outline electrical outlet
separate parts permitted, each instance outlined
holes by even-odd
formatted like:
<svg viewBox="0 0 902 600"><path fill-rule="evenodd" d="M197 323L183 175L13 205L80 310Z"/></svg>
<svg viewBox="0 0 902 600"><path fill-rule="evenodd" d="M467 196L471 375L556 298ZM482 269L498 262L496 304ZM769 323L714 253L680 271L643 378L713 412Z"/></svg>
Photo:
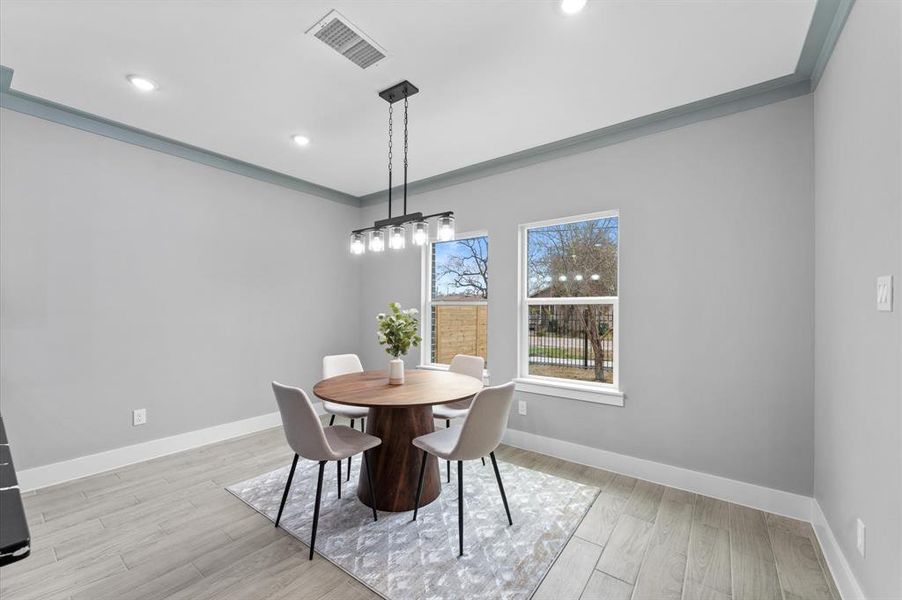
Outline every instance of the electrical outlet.
<svg viewBox="0 0 902 600"><path fill-rule="evenodd" d="M887 276L882 276L877 278L877 310L879 311L892 312L892 297L893 293L892 284L892 275Z"/></svg>
<svg viewBox="0 0 902 600"><path fill-rule="evenodd" d="M147 423L146 409L139 409L133 410L133 426L137 426L142 425Z"/></svg>
<svg viewBox="0 0 902 600"><path fill-rule="evenodd" d="M518 403L518 413L521 415L527 415L527 402L524 400L519 400Z"/></svg>
<svg viewBox="0 0 902 600"><path fill-rule="evenodd" d="M857 526L857 549L860 555L864 558L866 551L866 526L860 518L856 520Z"/></svg>

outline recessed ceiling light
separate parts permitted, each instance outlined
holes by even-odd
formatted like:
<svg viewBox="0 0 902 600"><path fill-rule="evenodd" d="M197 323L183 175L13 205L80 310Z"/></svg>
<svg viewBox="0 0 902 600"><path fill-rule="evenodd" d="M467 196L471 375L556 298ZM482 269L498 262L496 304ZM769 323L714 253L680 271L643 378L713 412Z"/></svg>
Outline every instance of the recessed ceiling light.
<svg viewBox="0 0 902 600"><path fill-rule="evenodd" d="M561 10L566 14L575 14L579 12L584 8L586 4L586 0L561 0Z"/></svg>
<svg viewBox="0 0 902 600"><path fill-rule="evenodd" d="M144 77L136 75L128 75L127 80L137 89L143 92L148 92L156 90L159 86L153 81Z"/></svg>
<svg viewBox="0 0 902 600"><path fill-rule="evenodd" d="M292 141L297 145L302 147L307 146L310 142L309 138L302 135L296 134L291 137Z"/></svg>

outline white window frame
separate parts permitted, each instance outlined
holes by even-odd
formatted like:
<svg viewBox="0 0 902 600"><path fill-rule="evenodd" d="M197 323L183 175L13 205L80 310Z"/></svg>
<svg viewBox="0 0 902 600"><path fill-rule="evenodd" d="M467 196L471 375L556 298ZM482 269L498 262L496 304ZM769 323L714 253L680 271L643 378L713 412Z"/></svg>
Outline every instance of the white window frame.
<svg viewBox="0 0 902 600"><path fill-rule="evenodd" d="M619 324L620 264L621 221L618 209L528 223L519 225L518 285L519 323L517 340L518 354L518 376L515 380L517 390L537 394L568 398L581 401L619 406L623 406L624 395L619 386L620 353L619 348L620 329ZM618 217L617 272L617 296L574 297L562 298L528 298L528 272L527 247L529 230L543 227L613 217ZM588 382L529 374L529 305L559 305L610 304L613 308L613 345L614 349L612 383Z"/></svg>
<svg viewBox="0 0 902 600"><path fill-rule="evenodd" d="M418 368L436 370L448 370L449 364L436 363L432 362L431 350L432 346L432 305L462 305L466 306L483 305L488 306L488 300L458 301L439 301L433 302L431 298L432 286L432 267L431 263L432 247L434 243L444 243L431 236L428 243L423 245L421 252L421 338L421 356ZM454 241L479 237L489 237L488 232L483 230L455 234ZM484 379L488 382L488 370L484 370ZM488 260L491 261L491 253Z"/></svg>

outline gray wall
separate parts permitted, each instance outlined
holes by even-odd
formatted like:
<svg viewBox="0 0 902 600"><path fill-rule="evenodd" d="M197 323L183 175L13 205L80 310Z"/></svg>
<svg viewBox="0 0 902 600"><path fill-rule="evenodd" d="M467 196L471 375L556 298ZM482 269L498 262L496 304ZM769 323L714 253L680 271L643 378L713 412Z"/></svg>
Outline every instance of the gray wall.
<svg viewBox="0 0 902 600"><path fill-rule="evenodd" d="M816 331L815 496L867 596L871 598L902 598L902 465L900 363L902 248L900 241L900 198L902 194L900 141L902 96L900 31L902 27L899 2L856 2L815 96ZM876 277L891 274L895 280L895 312L876 312ZM867 556L861 559L856 549L856 518L861 518L868 527Z"/></svg>
<svg viewBox="0 0 902 600"><path fill-rule="evenodd" d="M414 196L410 208L426 212L445 209L457 210L458 230L487 229L490 237L489 361L492 382L498 383L516 376L518 224L609 209L621 210L621 383L627 395L624 408L521 393L529 402L529 416L511 415L510 427L551 437L802 494L812 493L813 453L813 165L811 97L803 97L714 120ZM391 299L419 306L419 254L410 250L403 256L361 256L363 295L361 348L367 367L381 367L388 357L375 343L374 317ZM360 224L385 216L385 204L366 209Z"/></svg>
<svg viewBox="0 0 902 600"><path fill-rule="evenodd" d="M0 407L21 469L276 411L269 383L273 379L309 387L319 378L322 354L349 350L358 340L356 267L346 254L346 235L359 210L6 110L0 110L0 367ZM148 425L131 427L131 410L142 407L148 409Z"/></svg>

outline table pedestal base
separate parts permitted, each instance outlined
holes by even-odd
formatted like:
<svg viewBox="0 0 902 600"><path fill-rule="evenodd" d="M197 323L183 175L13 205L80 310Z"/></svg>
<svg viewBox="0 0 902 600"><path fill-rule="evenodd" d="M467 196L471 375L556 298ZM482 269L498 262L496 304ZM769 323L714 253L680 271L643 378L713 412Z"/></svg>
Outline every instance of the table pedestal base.
<svg viewBox="0 0 902 600"><path fill-rule="evenodd" d="M427 405L416 407L370 407L367 419L366 432L382 439L381 445L368 452L376 494L375 505L377 510L393 512L413 511L422 455L422 451L412 446L412 439L434 431L432 407ZM437 459L430 455L427 460L424 482L420 503L421 507L435 500L441 492L440 474ZM368 506L373 506L372 494L362 468L358 484L358 498Z"/></svg>

